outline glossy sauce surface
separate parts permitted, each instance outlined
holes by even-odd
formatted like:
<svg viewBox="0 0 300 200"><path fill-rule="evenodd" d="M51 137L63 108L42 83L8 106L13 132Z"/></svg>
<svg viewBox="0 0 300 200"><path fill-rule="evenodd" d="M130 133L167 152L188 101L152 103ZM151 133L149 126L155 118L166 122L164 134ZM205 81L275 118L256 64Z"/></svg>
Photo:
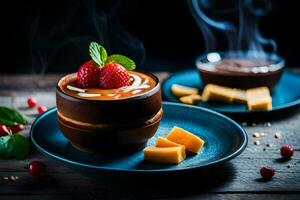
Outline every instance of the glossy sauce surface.
<svg viewBox="0 0 300 200"><path fill-rule="evenodd" d="M200 66L199 67L198 66L199 70L214 72L222 74L236 74L247 73L251 74L256 73L267 73L274 70L270 69L268 65L275 64L271 62L266 60L261 60L257 59L257 60L252 59L238 58L225 58L219 62L213 63L204 63Z"/></svg>
<svg viewBox="0 0 300 200"><path fill-rule="evenodd" d="M83 99L92 100L117 100L124 99L139 95L149 91L154 88L157 84L156 80L150 76L140 72L134 71L129 72L131 79L131 84L130 86L114 89L110 89L92 88L82 89L76 86L76 82L77 80L76 73L70 74L64 77L59 81L58 85L61 90L65 93L71 96Z"/></svg>

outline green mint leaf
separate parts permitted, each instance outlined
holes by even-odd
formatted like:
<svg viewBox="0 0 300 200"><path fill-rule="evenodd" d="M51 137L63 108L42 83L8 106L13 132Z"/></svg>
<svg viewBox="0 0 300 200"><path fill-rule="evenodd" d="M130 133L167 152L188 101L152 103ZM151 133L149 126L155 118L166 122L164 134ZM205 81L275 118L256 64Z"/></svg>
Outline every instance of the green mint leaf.
<svg viewBox="0 0 300 200"><path fill-rule="evenodd" d="M122 55L116 54L112 54L114 55L109 56L107 60L108 63L113 62L115 62L123 66L125 69L130 70L134 70L136 67L135 63L134 62L134 61L127 57Z"/></svg>
<svg viewBox="0 0 300 200"><path fill-rule="evenodd" d="M107 53L104 47L99 44L95 42L91 42L89 46L89 52L92 59L92 60L100 66L102 67L105 63L107 59Z"/></svg>
<svg viewBox="0 0 300 200"><path fill-rule="evenodd" d="M6 135L8 136L4 136L0 137L0 158L3 159L9 159L14 157L14 143L10 135Z"/></svg>
<svg viewBox="0 0 300 200"><path fill-rule="evenodd" d="M20 159L25 159L29 154L31 149L31 145L29 139L19 134L11 134L9 135L0 137L0 159L13 159L11 158Z"/></svg>
<svg viewBox="0 0 300 200"><path fill-rule="evenodd" d="M0 118L0 124L8 126L18 125L17 124L15 121L12 121Z"/></svg>
<svg viewBox="0 0 300 200"><path fill-rule="evenodd" d="M30 143L28 139L22 135L18 134L14 134L10 136L12 137L12 139L14 142L14 158L18 159L19 160L24 159L29 155L31 146L30 147Z"/></svg>
<svg viewBox="0 0 300 200"><path fill-rule="evenodd" d="M25 118L18 112L15 110L2 106L0 106L0 124L7 125L11 125L22 124L26 124L27 122Z"/></svg>

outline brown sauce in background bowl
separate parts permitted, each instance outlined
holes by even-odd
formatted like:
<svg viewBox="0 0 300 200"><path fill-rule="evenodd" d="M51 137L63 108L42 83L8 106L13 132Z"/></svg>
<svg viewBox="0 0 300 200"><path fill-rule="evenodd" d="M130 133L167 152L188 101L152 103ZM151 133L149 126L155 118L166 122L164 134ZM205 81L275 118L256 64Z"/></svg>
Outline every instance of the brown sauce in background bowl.
<svg viewBox="0 0 300 200"><path fill-rule="evenodd" d="M259 58L248 56L244 54L238 52L222 53L213 52L199 57L196 61L196 65L202 81L204 85L210 83L236 88L240 88L244 89L263 86L267 86L272 91L280 79L283 69L284 64L284 60L278 56L274 54L272 54L264 58Z"/></svg>

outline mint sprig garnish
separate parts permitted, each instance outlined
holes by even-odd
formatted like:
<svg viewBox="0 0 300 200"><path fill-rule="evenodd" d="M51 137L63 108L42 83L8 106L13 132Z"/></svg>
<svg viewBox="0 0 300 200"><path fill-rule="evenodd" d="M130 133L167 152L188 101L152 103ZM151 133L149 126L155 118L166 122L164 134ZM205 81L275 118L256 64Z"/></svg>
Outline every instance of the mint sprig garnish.
<svg viewBox="0 0 300 200"><path fill-rule="evenodd" d="M127 57L122 55L116 54L111 55L108 57L107 53L104 47L99 44L95 42L91 42L89 48L89 52L91 57L93 61L101 67L103 67L105 64L114 62L119 64L123 66L126 70L134 70L136 67L134 61Z"/></svg>
<svg viewBox="0 0 300 200"><path fill-rule="evenodd" d="M99 44L95 42L91 42L89 46L89 51L90 55L94 62L98 64L98 65L102 67L106 63L107 59L107 53L105 48Z"/></svg>
<svg viewBox="0 0 300 200"><path fill-rule="evenodd" d="M127 57L122 55L116 54L112 54L114 55L110 55L107 60L108 63L113 62L115 62L123 66L125 69L130 70L134 70L136 67L135 63L134 62L134 61Z"/></svg>

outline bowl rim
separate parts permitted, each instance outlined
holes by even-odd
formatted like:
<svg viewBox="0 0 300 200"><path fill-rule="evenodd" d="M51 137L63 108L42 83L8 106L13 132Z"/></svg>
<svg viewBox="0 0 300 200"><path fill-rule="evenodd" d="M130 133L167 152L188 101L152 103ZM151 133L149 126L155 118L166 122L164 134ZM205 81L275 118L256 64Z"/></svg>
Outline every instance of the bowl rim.
<svg viewBox="0 0 300 200"><path fill-rule="evenodd" d="M156 85L150 90L144 93L139 94L126 98L122 99L110 100L101 100L89 99L85 99L69 95L63 91L62 90L59 86L59 82L64 78L72 74L74 74L77 72L73 73L70 73L62 77L57 81L56 86L56 93L66 99L71 100L78 102L82 102L104 103L123 102L127 102L130 101L143 99L153 95L157 92L160 91L160 83L159 78L155 75L153 73L142 70L134 70L134 71L148 75L156 81Z"/></svg>

